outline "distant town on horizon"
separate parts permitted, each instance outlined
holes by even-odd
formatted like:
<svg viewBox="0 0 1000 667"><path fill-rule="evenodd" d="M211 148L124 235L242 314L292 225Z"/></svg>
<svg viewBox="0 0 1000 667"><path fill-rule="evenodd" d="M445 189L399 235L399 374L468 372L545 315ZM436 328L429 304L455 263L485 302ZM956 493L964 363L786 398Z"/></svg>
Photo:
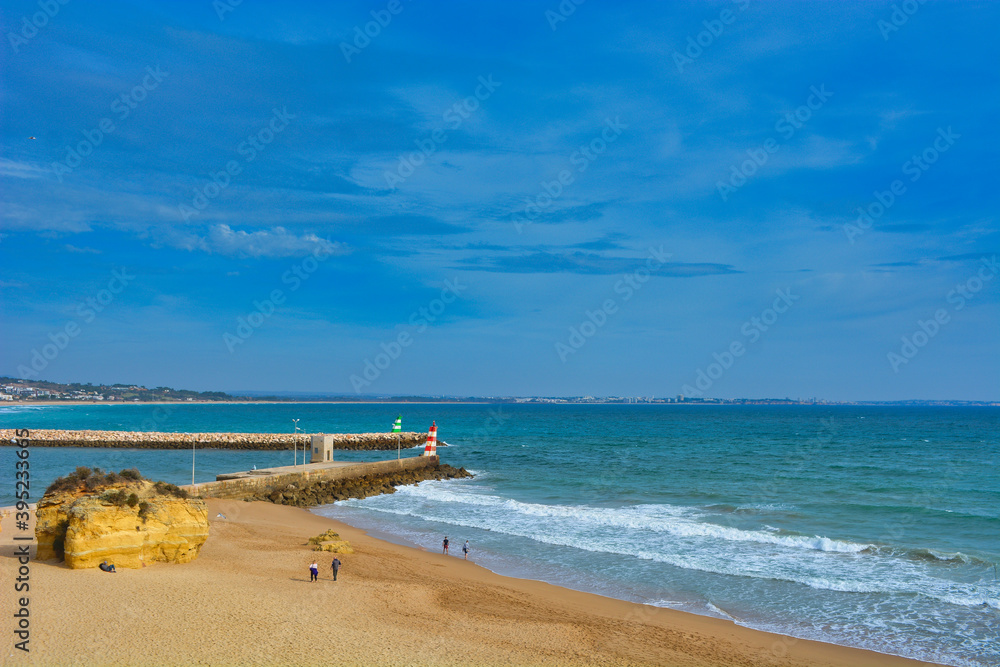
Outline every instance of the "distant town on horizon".
<svg viewBox="0 0 1000 667"><path fill-rule="evenodd" d="M835 401L818 398L744 398L692 397L678 395L669 397L641 396L575 396L557 397L535 396L464 396L376 395L350 395L314 392L279 392L245 391L232 394L220 391L201 392L160 386L151 389L141 385L123 384L62 383L36 380L26 380L0 376L0 402L12 403L39 402L72 402L77 401L119 403L187 402L267 402L397 403L439 402L444 403L577 404L681 404L756 405L833 405L1000 406L1000 401L984 401L937 399L921 399L882 401Z"/></svg>

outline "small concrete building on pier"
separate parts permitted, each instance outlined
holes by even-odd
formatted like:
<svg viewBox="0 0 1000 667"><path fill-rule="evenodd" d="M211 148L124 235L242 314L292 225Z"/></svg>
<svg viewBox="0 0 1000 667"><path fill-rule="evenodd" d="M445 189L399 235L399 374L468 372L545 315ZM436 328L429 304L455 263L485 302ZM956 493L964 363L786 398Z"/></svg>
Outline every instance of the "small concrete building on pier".
<svg viewBox="0 0 1000 667"><path fill-rule="evenodd" d="M312 450L311 463L326 462L333 461L333 435L318 434L311 436L311 444Z"/></svg>

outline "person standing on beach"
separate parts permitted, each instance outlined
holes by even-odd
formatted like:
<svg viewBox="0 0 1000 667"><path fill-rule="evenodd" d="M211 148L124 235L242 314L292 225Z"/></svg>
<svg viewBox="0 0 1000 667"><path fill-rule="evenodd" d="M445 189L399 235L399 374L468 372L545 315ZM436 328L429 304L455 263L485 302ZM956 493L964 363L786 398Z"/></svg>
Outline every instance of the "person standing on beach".
<svg viewBox="0 0 1000 667"><path fill-rule="evenodd" d="M466 540L462 548L463 553L464 555L464 559L466 560L468 559L469 547L469 542L470 541Z"/></svg>
<svg viewBox="0 0 1000 667"><path fill-rule="evenodd" d="M315 561L309 566L310 574L310 582L318 581L318 565Z"/></svg>
<svg viewBox="0 0 1000 667"><path fill-rule="evenodd" d="M443 554L448 554L449 552L449 540L447 536L446 536L443 541Z"/></svg>
<svg viewBox="0 0 1000 667"><path fill-rule="evenodd" d="M337 581L338 573L341 566L341 561L337 558L335 556L331 564L332 570L333 581Z"/></svg>

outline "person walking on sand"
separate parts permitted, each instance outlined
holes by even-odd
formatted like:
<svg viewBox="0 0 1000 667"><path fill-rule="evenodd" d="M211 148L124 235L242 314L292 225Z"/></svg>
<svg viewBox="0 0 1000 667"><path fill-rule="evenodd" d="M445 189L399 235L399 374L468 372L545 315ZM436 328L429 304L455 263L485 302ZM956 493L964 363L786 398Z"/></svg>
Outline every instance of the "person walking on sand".
<svg viewBox="0 0 1000 667"><path fill-rule="evenodd" d="M443 554L449 554L449 540L447 536L446 536L443 541Z"/></svg>
<svg viewBox="0 0 1000 667"><path fill-rule="evenodd" d="M318 581L318 565L315 561L309 566L310 574L310 582Z"/></svg>
<svg viewBox="0 0 1000 667"><path fill-rule="evenodd" d="M337 558L335 556L331 564L332 570L333 581L337 581L338 573L341 566L341 561Z"/></svg>
<svg viewBox="0 0 1000 667"><path fill-rule="evenodd" d="M462 548L463 553L464 555L464 559L466 560L468 559L469 547L469 542L470 541L466 540Z"/></svg>

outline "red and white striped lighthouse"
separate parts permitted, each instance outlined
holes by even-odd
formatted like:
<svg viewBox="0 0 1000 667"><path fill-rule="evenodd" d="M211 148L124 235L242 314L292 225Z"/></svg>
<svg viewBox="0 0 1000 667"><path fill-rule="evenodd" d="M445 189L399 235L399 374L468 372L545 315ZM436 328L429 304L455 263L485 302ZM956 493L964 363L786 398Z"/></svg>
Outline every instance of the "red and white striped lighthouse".
<svg viewBox="0 0 1000 667"><path fill-rule="evenodd" d="M423 451L423 456L436 456L437 436L437 431L436 422L435 420L429 430L424 452Z"/></svg>

